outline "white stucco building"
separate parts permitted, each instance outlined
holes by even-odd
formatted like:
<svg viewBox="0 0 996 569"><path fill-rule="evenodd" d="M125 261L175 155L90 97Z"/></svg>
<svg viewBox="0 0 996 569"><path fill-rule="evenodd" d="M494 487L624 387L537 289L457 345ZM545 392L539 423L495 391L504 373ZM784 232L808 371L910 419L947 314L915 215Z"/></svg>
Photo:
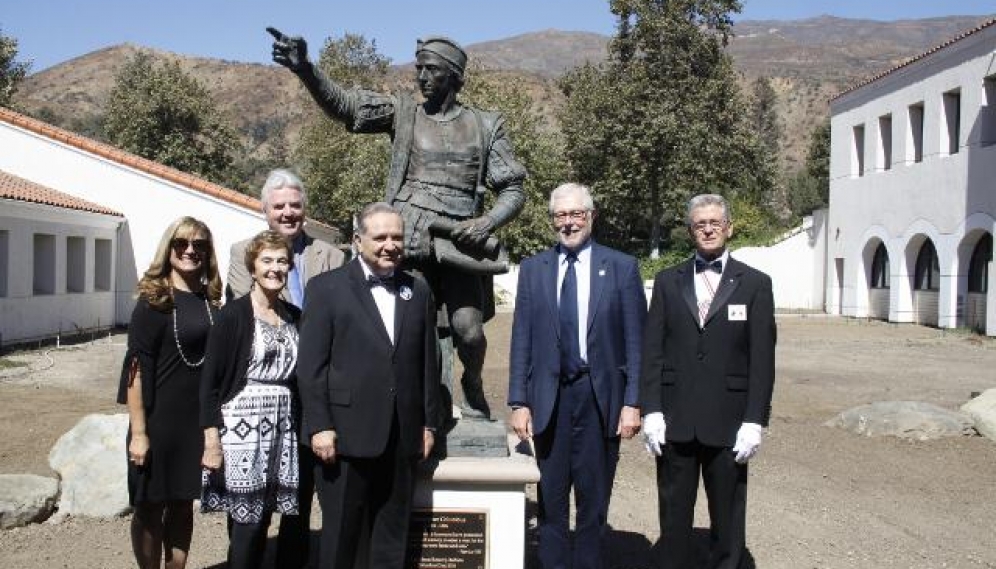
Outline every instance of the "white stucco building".
<svg viewBox="0 0 996 569"><path fill-rule="evenodd" d="M227 274L231 244L267 228L258 199L251 197L0 107L0 193L0 231L0 341L10 343L128 323L139 276L147 269L164 230L175 219L186 214L202 220L211 228L222 278ZM333 242L337 238L331 228L312 222L307 226L313 235Z"/></svg>
<svg viewBox="0 0 996 569"><path fill-rule="evenodd" d="M996 336L996 290L989 285L996 214L996 19L961 35L932 50L836 96L831 102L830 206L827 226L826 285L826 309L827 313L927 324L947 328L965 326Z"/></svg>

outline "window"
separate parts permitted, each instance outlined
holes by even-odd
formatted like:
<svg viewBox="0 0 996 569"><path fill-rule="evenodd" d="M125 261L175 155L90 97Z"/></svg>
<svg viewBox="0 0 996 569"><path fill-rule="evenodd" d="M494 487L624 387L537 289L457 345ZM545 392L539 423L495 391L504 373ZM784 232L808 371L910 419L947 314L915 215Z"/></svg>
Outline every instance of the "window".
<svg viewBox="0 0 996 569"><path fill-rule="evenodd" d="M939 268L939 262L935 247L929 239L921 246L916 261L914 280L914 288L917 290L939 290L940 273Z"/></svg>
<svg viewBox="0 0 996 569"><path fill-rule="evenodd" d="M954 90L943 94L942 98L943 104L943 114L942 118L945 126L942 130L941 150L949 155L957 154L960 147L960 116L961 98L960 91Z"/></svg>
<svg viewBox="0 0 996 569"><path fill-rule="evenodd" d="M887 289L890 287L889 278L889 260L887 251L884 243L880 243L876 249L873 258L871 269L870 287L874 289Z"/></svg>
<svg viewBox="0 0 996 569"><path fill-rule="evenodd" d="M992 260L993 256L993 240L992 235L986 234L979 241L974 248L969 265L968 278L968 292L981 293L988 293L988 274L989 264Z"/></svg>
<svg viewBox="0 0 996 569"><path fill-rule="evenodd" d="M996 143L996 74L985 78L983 82L983 105L980 111L981 133L981 145L986 146Z"/></svg>
<svg viewBox="0 0 996 569"><path fill-rule="evenodd" d="M7 288L8 276L10 271L9 266L9 232L5 230L0 230L0 297L6 297L8 293Z"/></svg>
<svg viewBox="0 0 996 569"><path fill-rule="evenodd" d="M86 249L86 241L84 237L67 237L66 265L66 291L69 293L81 293L85 291Z"/></svg>
<svg viewBox="0 0 996 569"><path fill-rule="evenodd" d="M99 291L107 291L111 290L111 240L105 239L94 239L94 246L95 251L94 258L94 290Z"/></svg>
<svg viewBox="0 0 996 569"><path fill-rule="evenodd" d="M908 109L908 117L909 125L907 139L906 161L917 163L922 162L923 158L923 131L924 107L922 102L910 106Z"/></svg>
<svg viewBox="0 0 996 569"><path fill-rule="evenodd" d="M879 129L879 133L878 162L877 166L880 171L886 171L891 169L892 165L892 115L888 114L880 117L878 121Z"/></svg>
<svg viewBox="0 0 996 569"><path fill-rule="evenodd" d="M55 293L56 244L54 235L44 234L34 234L33 239L33 294L38 295L50 295Z"/></svg>
<svg viewBox="0 0 996 569"><path fill-rule="evenodd" d="M864 136L865 130L864 125L858 125L853 128L853 141L852 164L852 177L860 177L864 175Z"/></svg>

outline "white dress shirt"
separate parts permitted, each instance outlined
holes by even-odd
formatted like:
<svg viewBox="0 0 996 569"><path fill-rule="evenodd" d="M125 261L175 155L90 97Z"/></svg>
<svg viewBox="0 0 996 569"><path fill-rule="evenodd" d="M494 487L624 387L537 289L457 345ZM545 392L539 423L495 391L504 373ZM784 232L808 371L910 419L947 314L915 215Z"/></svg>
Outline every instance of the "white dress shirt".
<svg viewBox="0 0 996 569"><path fill-rule="evenodd" d="M378 285L376 286L371 286L370 289L384 325L393 345L395 341L394 335L395 333L394 329L396 298L396 291L390 290L383 286ZM374 274L361 257L358 259L363 270L365 279Z"/></svg>
<svg viewBox="0 0 996 569"><path fill-rule="evenodd" d="M589 240L576 253L577 259L574 265L577 283L577 295L578 305L577 310L579 326L578 337L581 359L587 364L587 325L589 305L591 276L591 241ZM560 293L564 277L568 266L566 252L563 247L558 247L558 267L557 288L558 306L560 299Z"/></svg>
<svg viewBox="0 0 996 569"><path fill-rule="evenodd" d="M716 258L722 262L722 272L718 273L711 270L706 270L700 273L695 273L694 283L697 302L700 303L707 299L711 301L717 291L722 281L722 275L726 270L729 260L729 251L724 249L723 253ZM697 252L694 259L706 261ZM704 325L704 321L700 320L700 325ZM708 286L706 282L708 279Z"/></svg>

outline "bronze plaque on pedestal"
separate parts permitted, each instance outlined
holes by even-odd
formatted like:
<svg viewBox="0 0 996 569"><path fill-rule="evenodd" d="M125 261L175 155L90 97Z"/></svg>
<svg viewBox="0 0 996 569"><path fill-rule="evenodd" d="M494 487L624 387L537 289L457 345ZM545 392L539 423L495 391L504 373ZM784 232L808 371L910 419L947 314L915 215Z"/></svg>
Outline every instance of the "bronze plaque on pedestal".
<svg viewBox="0 0 996 569"><path fill-rule="evenodd" d="M414 509L411 514L405 569L488 569L488 516L486 510L442 509Z"/></svg>

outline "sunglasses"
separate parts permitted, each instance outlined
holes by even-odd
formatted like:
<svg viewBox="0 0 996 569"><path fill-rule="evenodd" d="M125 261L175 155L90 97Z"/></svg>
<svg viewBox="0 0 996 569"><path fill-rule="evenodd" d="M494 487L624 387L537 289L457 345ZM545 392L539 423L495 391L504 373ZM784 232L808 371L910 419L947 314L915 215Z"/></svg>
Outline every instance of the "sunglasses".
<svg viewBox="0 0 996 569"><path fill-rule="evenodd" d="M210 242L205 239L197 239L191 240L184 238L173 238L171 241L171 246L175 253L180 254L184 253L191 245L197 254L208 254L210 247Z"/></svg>

